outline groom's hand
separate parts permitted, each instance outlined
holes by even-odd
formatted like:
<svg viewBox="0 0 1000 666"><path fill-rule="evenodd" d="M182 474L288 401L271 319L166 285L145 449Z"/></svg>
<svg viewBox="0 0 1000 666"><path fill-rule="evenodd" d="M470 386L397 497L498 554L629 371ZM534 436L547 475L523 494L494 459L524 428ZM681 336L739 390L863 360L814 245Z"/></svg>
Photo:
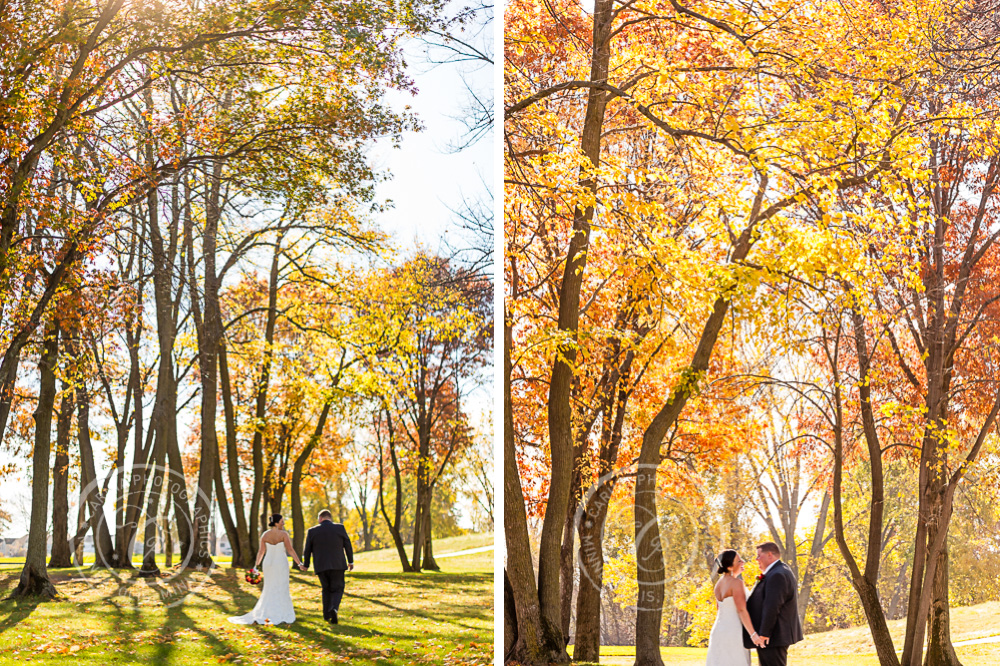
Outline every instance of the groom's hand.
<svg viewBox="0 0 1000 666"><path fill-rule="evenodd" d="M761 642L761 647L766 647L769 641L769 637L760 636L759 638Z"/></svg>
<svg viewBox="0 0 1000 666"><path fill-rule="evenodd" d="M354 567L354 564L352 563L350 563L348 567L349 572L350 571L353 571Z"/></svg>

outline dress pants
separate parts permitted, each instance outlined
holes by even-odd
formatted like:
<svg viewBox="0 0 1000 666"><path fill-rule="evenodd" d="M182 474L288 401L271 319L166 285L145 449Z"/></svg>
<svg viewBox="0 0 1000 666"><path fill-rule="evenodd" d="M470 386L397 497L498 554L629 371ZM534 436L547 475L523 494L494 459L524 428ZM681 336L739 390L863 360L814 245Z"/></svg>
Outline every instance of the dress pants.
<svg viewBox="0 0 1000 666"><path fill-rule="evenodd" d="M322 591L322 602L324 619L328 620L333 618L335 613L338 611L345 589L345 570L326 570L317 573L321 583Z"/></svg>
<svg viewBox="0 0 1000 666"><path fill-rule="evenodd" d="M764 648L756 648L760 666L787 666L787 656L788 646L769 646Z"/></svg>

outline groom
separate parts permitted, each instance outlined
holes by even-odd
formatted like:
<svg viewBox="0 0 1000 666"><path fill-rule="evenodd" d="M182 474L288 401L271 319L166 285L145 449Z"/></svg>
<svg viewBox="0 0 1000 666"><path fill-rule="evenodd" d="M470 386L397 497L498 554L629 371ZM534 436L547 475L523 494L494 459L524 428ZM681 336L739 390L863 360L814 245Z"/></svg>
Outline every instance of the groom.
<svg viewBox="0 0 1000 666"><path fill-rule="evenodd" d="M743 646L748 649L756 646L760 666L786 666L788 646L801 641L803 634L797 611L797 582L790 568L780 558L782 553L776 543L767 542L758 546L756 559L762 572L746 602L752 625L756 630L752 636L743 630Z"/></svg>
<svg viewBox="0 0 1000 666"><path fill-rule="evenodd" d="M315 571L321 582L324 619L332 624L338 624L338 612L345 588L345 570L353 570L353 551L351 541L343 524L333 523L331 511L324 509L318 515L319 524L308 530L304 548L302 570L308 570L311 555L315 554Z"/></svg>

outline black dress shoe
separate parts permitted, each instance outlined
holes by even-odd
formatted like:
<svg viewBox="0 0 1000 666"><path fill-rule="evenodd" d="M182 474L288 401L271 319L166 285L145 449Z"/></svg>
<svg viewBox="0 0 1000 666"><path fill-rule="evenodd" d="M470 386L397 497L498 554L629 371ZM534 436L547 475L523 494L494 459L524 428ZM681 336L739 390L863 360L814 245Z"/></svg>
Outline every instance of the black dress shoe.
<svg viewBox="0 0 1000 666"><path fill-rule="evenodd" d="M329 621L334 625L338 624L338 615L337 611L334 611L332 616Z"/></svg>

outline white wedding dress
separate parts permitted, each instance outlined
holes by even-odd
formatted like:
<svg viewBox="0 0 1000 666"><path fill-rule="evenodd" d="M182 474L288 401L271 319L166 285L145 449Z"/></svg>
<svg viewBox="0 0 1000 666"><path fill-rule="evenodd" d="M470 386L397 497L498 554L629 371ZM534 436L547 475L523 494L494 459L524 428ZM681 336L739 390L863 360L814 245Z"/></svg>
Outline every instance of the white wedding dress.
<svg viewBox="0 0 1000 666"><path fill-rule="evenodd" d="M730 596L719 602L718 614L710 634L706 666L749 666L751 662L750 651L744 648L742 639L743 626L738 614L734 599Z"/></svg>
<svg viewBox="0 0 1000 666"><path fill-rule="evenodd" d="M293 623L296 618L290 592L290 572L288 558L284 543L274 544L266 543L266 550L261 569L263 576L263 591L252 611L242 616L228 618L230 622L237 624L266 624Z"/></svg>

